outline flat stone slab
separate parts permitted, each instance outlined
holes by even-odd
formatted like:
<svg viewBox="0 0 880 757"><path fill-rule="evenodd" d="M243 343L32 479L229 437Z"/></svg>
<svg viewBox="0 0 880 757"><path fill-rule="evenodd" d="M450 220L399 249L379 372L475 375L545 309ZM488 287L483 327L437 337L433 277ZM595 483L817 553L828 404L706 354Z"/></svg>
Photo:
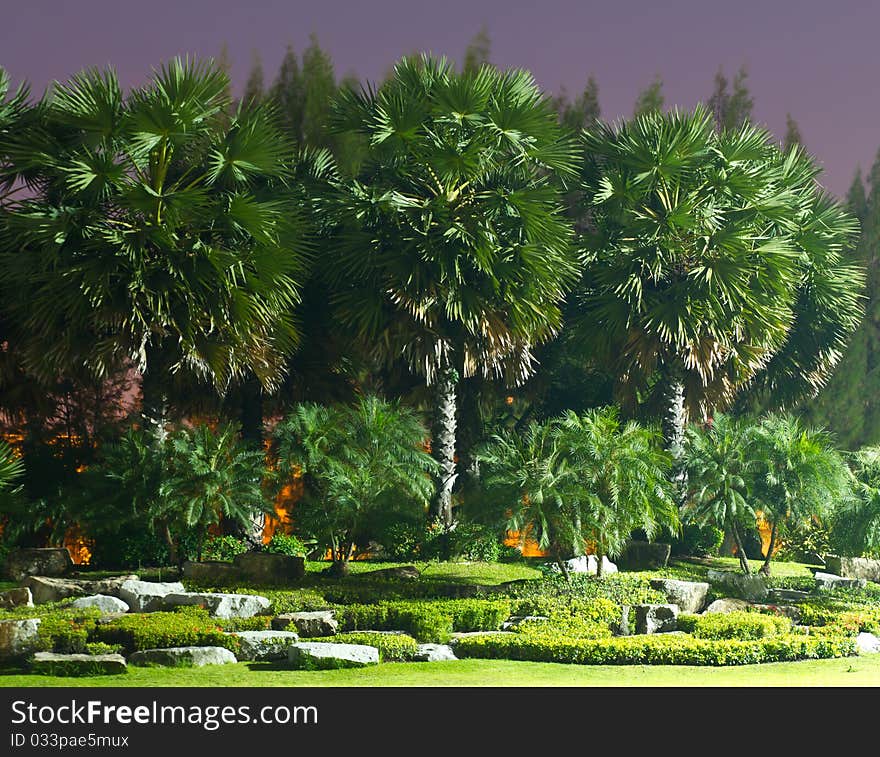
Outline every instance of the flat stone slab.
<svg viewBox="0 0 880 757"><path fill-rule="evenodd" d="M128 581L138 581L138 576L132 574L97 580L87 580L68 578L59 578L47 576L30 576L23 580L22 584L31 590L35 604L40 604L59 601L67 598L95 595L103 595L119 597L122 585Z"/></svg>
<svg viewBox="0 0 880 757"><path fill-rule="evenodd" d="M319 669L356 668L379 664L379 652L378 648L366 645L346 644L322 642L300 642L291 646L288 651L288 659L293 669Z"/></svg>
<svg viewBox="0 0 880 757"><path fill-rule="evenodd" d="M847 589L851 588L862 589L866 588L867 584L867 580L863 578L847 578L827 573L817 572L814 575L817 590L842 589Z"/></svg>
<svg viewBox="0 0 880 757"><path fill-rule="evenodd" d="M0 621L0 659L8 659L23 656L33 651L39 647L39 631L40 619L23 619L19 620L6 620Z"/></svg>
<svg viewBox="0 0 880 757"><path fill-rule="evenodd" d="M192 667L237 663L237 656L224 647L212 646L190 646L188 647L177 647L146 650L134 652L128 659L129 664L137 666Z"/></svg>
<svg viewBox="0 0 880 757"><path fill-rule="evenodd" d="M860 654L873 654L880 653L880 638L873 634L863 632L858 634L856 641L856 646Z"/></svg>
<svg viewBox="0 0 880 757"><path fill-rule="evenodd" d="M212 616L222 618L247 618L261 613L269 609L271 604L268 598L256 595L217 593L195 593L182 592L166 594L163 601L166 607L183 606L198 606L207 609Z"/></svg>
<svg viewBox="0 0 880 757"><path fill-rule="evenodd" d="M0 609L11 609L19 607L33 607L34 603L32 593L28 587L19 587L4 592L0 592Z"/></svg>
<svg viewBox="0 0 880 757"><path fill-rule="evenodd" d="M292 626L301 637L322 637L335 635L338 629L338 621L335 620L333 611L329 610L287 613L276 616L272 621L272 627L276 630L285 630Z"/></svg>
<svg viewBox="0 0 880 757"><path fill-rule="evenodd" d="M419 662L424 662L447 661L458 660L451 646L447 645L426 643L427 644L419 644L413 660Z"/></svg>
<svg viewBox="0 0 880 757"><path fill-rule="evenodd" d="M659 578L650 580L650 587L661 592L666 596L667 602L678 606L681 612L690 613L698 613L703 607L710 589L710 584L703 582L694 582L671 579Z"/></svg>
<svg viewBox="0 0 880 757"><path fill-rule="evenodd" d="M266 660L280 660L287 659L289 647L299 641L297 633L286 631L263 630L261 631L249 631L235 632L228 634L237 637L240 641L240 649L237 657L241 660L253 661Z"/></svg>
<svg viewBox="0 0 880 757"><path fill-rule="evenodd" d="M733 612L747 611L752 607L751 603L745 600L736 598L721 598L710 603L703 614L727 614Z"/></svg>
<svg viewBox="0 0 880 757"><path fill-rule="evenodd" d="M679 606L672 604L643 604L632 606L635 613L635 630L637 634L650 634L671 632L677 630L677 622L679 611Z"/></svg>
<svg viewBox="0 0 880 757"><path fill-rule="evenodd" d="M102 614L110 614L127 613L129 610L129 605L124 601L116 597L105 595L93 595L95 596L83 597L76 599L71 603L70 607L78 609L95 608L99 610Z"/></svg>
<svg viewBox="0 0 880 757"><path fill-rule="evenodd" d="M50 652L37 652L30 663L31 670L35 673L57 676L76 676L109 675L123 674L127 672L126 660L119 654L90 655L86 654L58 654Z"/></svg>
<svg viewBox="0 0 880 757"><path fill-rule="evenodd" d="M768 589L768 602L774 604L789 602L804 602L809 600L810 596L809 592L790 589Z"/></svg>
<svg viewBox="0 0 880 757"><path fill-rule="evenodd" d="M185 592L185 588L181 582L148 582L137 580L125 580L119 588L119 597L129 605L131 612L150 612L159 611L165 608L165 599L169 594Z"/></svg>
<svg viewBox="0 0 880 757"><path fill-rule="evenodd" d="M51 576L62 576L74 566L67 548L60 548L34 548L18 549L10 552L6 559L5 568L6 574L15 581L20 581L28 576L38 575Z"/></svg>

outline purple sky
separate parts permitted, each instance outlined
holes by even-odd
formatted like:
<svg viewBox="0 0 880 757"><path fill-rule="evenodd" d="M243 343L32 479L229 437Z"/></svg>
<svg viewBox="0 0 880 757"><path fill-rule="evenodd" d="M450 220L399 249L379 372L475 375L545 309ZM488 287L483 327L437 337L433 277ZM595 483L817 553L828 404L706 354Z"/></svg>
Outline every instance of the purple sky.
<svg viewBox="0 0 880 757"><path fill-rule="evenodd" d="M450 0L432 4L410 0L361 0L354 2L271 0L4 0L0 22L0 63L16 81L27 78L39 92L51 79L64 79L83 66L114 64L125 86L140 83L152 65L176 54L218 55L224 40L228 43L235 85L241 89L255 48L260 51L268 79L273 77L288 42L301 52L313 31L335 60L338 76L351 72L363 79L379 79L399 55L425 49L460 60L467 42L484 22L490 30L495 64L529 68L543 87L554 92L562 85L577 94L591 72L598 80L604 117L630 115L636 94L657 74L664 78L667 103L690 107L710 94L714 72L722 64L730 77L742 63L748 67L755 104L754 116L782 136L787 111L798 120L806 145L826 168L823 184L838 194L844 193L858 164L866 173L880 144L880 94L877 83L880 55L880 3L869 0L623 0L596 2L569 0Z"/></svg>

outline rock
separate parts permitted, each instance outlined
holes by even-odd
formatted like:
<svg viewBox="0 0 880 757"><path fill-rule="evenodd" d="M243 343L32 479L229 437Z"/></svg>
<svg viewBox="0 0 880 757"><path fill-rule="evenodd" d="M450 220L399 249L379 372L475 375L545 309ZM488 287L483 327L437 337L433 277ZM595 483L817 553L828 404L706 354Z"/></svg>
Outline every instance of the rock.
<svg viewBox="0 0 880 757"><path fill-rule="evenodd" d="M77 580L76 582L85 590L86 594L93 595L105 595L125 599L120 594L122 586L129 581L139 581L139 577L134 574L129 574L98 580Z"/></svg>
<svg viewBox="0 0 880 757"><path fill-rule="evenodd" d="M233 566L239 570L246 580L260 584L285 584L299 581L305 574L305 559L301 557L259 552L248 552L234 556Z"/></svg>
<svg viewBox="0 0 880 757"><path fill-rule="evenodd" d="M288 659L293 669L319 669L352 668L362 667L379 663L379 652L377 648L365 645L318 642L300 642L289 647L288 654Z"/></svg>
<svg viewBox="0 0 880 757"><path fill-rule="evenodd" d="M64 575L72 568L73 564L67 548L60 548L26 549L20 549L10 552L5 563L6 574L15 581L20 581L28 576L33 576L37 575L55 577Z"/></svg>
<svg viewBox="0 0 880 757"><path fill-rule="evenodd" d="M35 604L40 604L59 601L67 598L94 595L102 595L120 597L121 588L127 581L139 581L135 574L99 580L86 580L67 578L66 579L40 576L32 576L24 579L23 585L31 589Z"/></svg>
<svg viewBox="0 0 880 757"><path fill-rule="evenodd" d="M801 617L801 609L795 606L771 604L757 604L750 606L755 610L767 614L771 614L783 616L789 618L794 624L798 623Z"/></svg>
<svg viewBox="0 0 880 757"><path fill-rule="evenodd" d="M710 587L708 583L659 578L650 580L651 588L664 593L668 603L678 605L681 612L692 613L698 613L704 606Z"/></svg>
<svg viewBox="0 0 880 757"><path fill-rule="evenodd" d="M880 583L880 560L857 557L844 557L833 555L828 555L825 561L826 572L847 578L861 579Z"/></svg>
<svg viewBox="0 0 880 757"><path fill-rule="evenodd" d="M569 573L580 574L598 575L598 562L595 555L590 554L581 556L564 561L565 567ZM618 567L605 556L603 554L602 559L602 575L610 575L618 572ZM554 571L561 572L557 563L550 563L549 566Z"/></svg>
<svg viewBox="0 0 880 757"><path fill-rule="evenodd" d="M788 602L800 602L807 601L811 595L808 592L789 589L768 589L768 601L772 604L776 604Z"/></svg>
<svg viewBox="0 0 880 757"><path fill-rule="evenodd" d="M853 588L862 589L866 588L867 580L863 578L847 578L817 571L814 575L817 590L842 589L849 589Z"/></svg>
<svg viewBox="0 0 880 757"><path fill-rule="evenodd" d="M242 618L251 617L269 609L271 603L267 598L257 595L218 593L196 593L180 592L164 595L163 602L166 607L183 606L198 606L206 608L212 616L222 618Z"/></svg>
<svg viewBox="0 0 880 757"><path fill-rule="evenodd" d="M768 596L768 590L764 578L759 575L709 569L708 574L708 581L712 584L717 584L733 595L751 602L764 602Z"/></svg>
<svg viewBox="0 0 880 757"><path fill-rule="evenodd" d="M37 652L29 663L33 673L57 676L71 676L115 675L127 673L127 667L125 659L119 654L90 655L86 654L58 654L50 652Z"/></svg>
<svg viewBox="0 0 880 757"><path fill-rule="evenodd" d="M618 636L629 636L631 632L630 621L631 607L628 605L621 605L621 612L619 621L610 628L614 634Z"/></svg>
<svg viewBox="0 0 880 757"><path fill-rule="evenodd" d="M161 583L157 582L148 582L136 580L127 580L121 584L118 596L128 604L131 612L152 612L164 609L166 597L171 594L184 593L185 589L182 583L178 582Z"/></svg>
<svg viewBox="0 0 880 757"><path fill-rule="evenodd" d="M73 601L70 606L77 609L88 608L97 608L103 614L111 614L126 613L129 609L129 605L121 599L115 597L104 595L94 595L87 597L81 597Z"/></svg>
<svg viewBox="0 0 880 757"><path fill-rule="evenodd" d="M235 655L229 650L223 647L213 646L189 646L144 650L133 653L128 659L129 664L137 666L192 667L235 663L238 661Z"/></svg>
<svg viewBox="0 0 880 757"><path fill-rule="evenodd" d="M329 610L322 611L300 612L282 614L272 619L272 628L279 631L287 629L291 625L295 628L299 635L305 637L315 637L330 636L336 634L338 627L338 623L334 618L333 611Z"/></svg>
<svg viewBox="0 0 880 757"><path fill-rule="evenodd" d="M529 615L527 616L511 616L508 620L503 622L501 628L503 630L507 630L513 628L515 628L525 621L549 621L549 616Z"/></svg>
<svg viewBox="0 0 880 757"><path fill-rule="evenodd" d="M187 561L182 565L182 577L202 586L226 586L238 584L243 580L242 572L230 562L212 561L197 562Z"/></svg>
<svg viewBox="0 0 880 757"><path fill-rule="evenodd" d="M371 571L361 574L362 578L385 580L418 580L421 574L419 570L413 565L401 566Z"/></svg>
<svg viewBox="0 0 880 757"><path fill-rule="evenodd" d="M635 625L637 634L649 634L669 632L677 630L677 620L679 612L678 606L673 604L644 604L634 606L635 614Z"/></svg>
<svg viewBox="0 0 880 757"><path fill-rule="evenodd" d="M873 634L863 632L858 634L856 641L856 646L860 654L871 654L880 653L880 638Z"/></svg>
<svg viewBox="0 0 880 757"><path fill-rule="evenodd" d="M35 650L40 647L39 631L40 619L24 619L20 620L6 620L0 621L0 659L9 659L21 657Z"/></svg>
<svg viewBox="0 0 880 757"><path fill-rule="evenodd" d="M240 641L240 650L237 656L239 660L257 661L262 660L280 660L287 659L288 653L288 648L299 640L298 634L292 632L265 630L261 631L248 631L236 632L229 634L237 637Z"/></svg>
<svg viewBox="0 0 880 757"><path fill-rule="evenodd" d="M451 661L459 659L455 655L451 646L442 644L424 643L426 644L419 644L413 660L417 662Z"/></svg>
<svg viewBox="0 0 880 757"><path fill-rule="evenodd" d="M34 605L32 593L28 587L18 587L7 591L0 592L0 609L12 609L18 607L33 607Z"/></svg>
<svg viewBox="0 0 880 757"><path fill-rule="evenodd" d="M722 598L714 601L703 611L707 614L719 613L717 614L727 614L732 612L749 611L752 606L748 601L736 598Z"/></svg>
<svg viewBox="0 0 880 757"><path fill-rule="evenodd" d="M632 571L641 571L659 569L666 566L670 555L671 545L663 543L653 543L637 541L630 541L623 552L617 559L618 566L623 570Z"/></svg>

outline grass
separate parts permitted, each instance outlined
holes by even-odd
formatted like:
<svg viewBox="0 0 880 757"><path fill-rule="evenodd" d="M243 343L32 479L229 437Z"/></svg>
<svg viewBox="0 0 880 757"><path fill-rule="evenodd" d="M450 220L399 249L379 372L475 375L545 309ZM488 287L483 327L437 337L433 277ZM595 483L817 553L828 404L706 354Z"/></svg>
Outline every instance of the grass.
<svg viewBox="0 0 880 757"><path fill-rule="evenodd" d="M388 663L358 670L291 671L266 663L245 663L197 668L130 668L128 675L66 678L6 672L0 674L0 687L68 687L90 686L113 687L334 687L430 687L434 686L499 687L524 686L532 687L587 686L643 687L648 686L697 687L767 687L880 686L880 654L861 657L719 668L672 666L587 666L495 660L467 660L431 663Z"/></svg>
<svg viewBox="0 0 880 757"><path fill-rule="evenodd" d="M668 567L662 570L650 571L643 574L652 577L660 577L681 578L687 580L705 581L709 570L729 570L739 572L740 568L738 559L734 557L713 557L709 558L697 558L671 559ZM771 577L787 577L812 578L814 570L818 567L796 562L771 561ZM763 560L750 560L749 565L754 574L763 566Z"/></svg>
<svg viewBox="0 0 880 757"><path fill-rule="evenodd" d="M350 566L351 576L363 576L377 570L413 564L421 573L421 580L460 584L495 585L514 580L539 578L542 572L528 564L519 562L509 563L457 562L391 562L351 561ZM321 571L328 567L328 562L315 562L311 561L306 563L307 572L312 573Z"/></svg>

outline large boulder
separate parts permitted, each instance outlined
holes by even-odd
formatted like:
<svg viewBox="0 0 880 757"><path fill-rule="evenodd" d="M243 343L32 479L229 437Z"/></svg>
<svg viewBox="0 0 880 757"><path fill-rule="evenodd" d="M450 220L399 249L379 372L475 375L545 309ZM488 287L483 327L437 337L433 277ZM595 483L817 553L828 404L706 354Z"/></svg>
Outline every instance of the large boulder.
<svg viewBox="0 0 880 757"><path fill-rule="evenodd" d="M880 653L880 638L873 634L863 632L858 634L856 641L856 647L860 654L871 654Z"/></svg>
<svg viewBox="0 0 880 757"><path fill-rule="evenodd" d="M617 559L618 568L628 571L642 571L660 569L667 565L672 545L664 543L653 543L637 541L630 541L622 553Z"/></svg>
<svg viewBox="0 0 880 757"><path fill-rule="evenodd" d="M676 631L678 626L679 606L672 604L644 604L632 606L635 613L635 630L637 634L650 634Z"/></svg>
<svg viewBox="0 0 880 757"><path fill-rule="evenodd" d="M376 647L365 645L318 642L300 642L291 646L288 651L288 659L293 669L326 669L363 667L379 663L379 651Z"/></svg>
<svg viewBox="0 0 880 757"><path fill-rule="evenodd" d="M103 654L99 655L77 654L58 654L50 652L37 652L30 662L30 669L35 673L56 676L78 676L111 675L123 674L127 672L126 660L119 654Z"/></svg>
<svg viewBox="0 0 880 757"><path fill-rule="evenodd" d="M82 597L74 600L70 606L77 609L94 608L98 609L103 615L125 613L129 611L129 605L119 598L106 595L92 595L94 596Z"/></svg>
<svg viewBox="0 0 880 757"><path fill-rule="evenodd" d="M237 656L239 660L257 661L268 660L282 660L287 659L289 646L298 642L299 638L295 632L262 630L263 631L248 631L236 632L229 634L240 639L240 649Z"/></svg>
<svg viewBox="0 0 880 757"><path fill-rule="evenodd" d="M301 637L323 637L337 634L338 624L331 610L287 613L276 616L272 621L272 628L281 631L285 630L292 626Z"/></svg>
<svg viewBox="0 0 880 757"><path fill-rule="evenodd" d="M51 576L63 576L74 566L67 548L60 548L29 548L15 550L9 553L5 565L6 574L13 580L20 581L28 576L38 575Z"/></svg>
<svg viewBox="0 0 880 757"><path fill-rule="evenodd" d="M847 578L837 575L817 571L814 575L815 585L818 590L839 589L864 589L867 585L867 580L863 578Z"/></svg>
<svg viewBox="0 0 880 757"><path fill-rule="evenodd" d="M760 575L710 569L707 574L708 580L711 584L720 586L728 593L751 602L764 602L768 596L768 591L765 579Z"/></svg>
<svg viewBox="0 0 880 757"><path fill-rule="evenodd" d="M266 597L254 595L219 593L197 593L180 592L166 594L163 599L164 607L187 606L199 606L207 609L212 616L222 618L245 618L260 614L269 609L271 603Z"/></svg>
<svg viewBox="0 0 880 757"><path fill-rule="evenodd" d="M233 566L238 569L246 580L258 584L285 584L299 581L305 574L305 561L303 557L257 552L248 552L234 556Z"/></svg>
<svg viewBox="0 0 880 757"><path fill-rule="evenodd" d="M238 661L235 655L229 650L223 647L215 646L191 646L187 647L179 647L152 649L135 652L127 659L131 665L140 666L187 667L199 667L207 665L230 664Z"/></svg>
<svg viewBox="0 0 880 757"><path fill-rule="evenodd" d="M24 579L23 584L31 590L35 604L40 604L59 601L65 599L93 595L103 595L119 597L122 586L129 581L137 581L138 577L134 574L98 580L86 580L70 578L61 578L41 576L31 576Z"/></svg>
<svg viewBox="0 0 880 757"><path fill-rule="evenodd" d="M24 619L20 620L6 620L0 621L0 659L10 659L22 657L39 648L40 644L39 631L40 619Z"/></svg>
<svg viewBox="0 0 880 757"><path fill-rule="evenodd" d="M844 557L833 555L828 555L825 561L826 572L847 578L863 579L869 581L880 583L880 560L857 557Z"/></svg>
<svg viewBox="0 0 880 757"><path fill-rule="evenodd" d="M678 606L683 613L698 613L704 606L710 587L708 583L659 578L650 580L651 588L660 591L666 596L667 602Z"/></svg>
<svg viewBox="0 0 880 757"><path fill-rule="evenodd" d="M122 583L119 589L119 597L128 604L132 612L152 612L165 609L165 598L171 594L185 593L185 588L181 582L150 582L135 580L127 580Z"/></svg>
<svg viewBox="0 0 880 757"><path fill-rule="evenodd" d="M598 561L595 555L590 554L577 557L564 561L565 567L568 573L579 574L598 575ZM610 561L604 554L601 559L602 561L602 575L610 575L618 572L618 568L616 564ZM556 572L562 571L556 562L549 564L549 567Z"/></svg>
<svg viewBox="0 0 880 757"><path fill-rule="evenodd" d="M418 645L417 650L413 658L414 661L419 662L452 661L458 659L455 654L451 646L442 644L426 643Z"/></svg>
<svg viewBox="0 0 880 757"><path fill-rule="evenodd" d="M734 598L721 598L710 603L704 612L707 614L726 614L734 612L748 611L752 606L752 604L742 599Z"/></svg>
<svg viewBox="0 0 880 757"><path fill-rule="evenodd" d="M198 562L186 561L182 567L182 577L200 586L226 586L238 584L243 578L241 571L231 563L220 561L210 561Z"/></svg>
<svg viewBox="0 0 880 757"><path fill-rule="evenodd" d="M8 610L18 607L33 607L34 605L32 593L28 587L18 587L7 591L0 592L0 609Z"/></svg>

